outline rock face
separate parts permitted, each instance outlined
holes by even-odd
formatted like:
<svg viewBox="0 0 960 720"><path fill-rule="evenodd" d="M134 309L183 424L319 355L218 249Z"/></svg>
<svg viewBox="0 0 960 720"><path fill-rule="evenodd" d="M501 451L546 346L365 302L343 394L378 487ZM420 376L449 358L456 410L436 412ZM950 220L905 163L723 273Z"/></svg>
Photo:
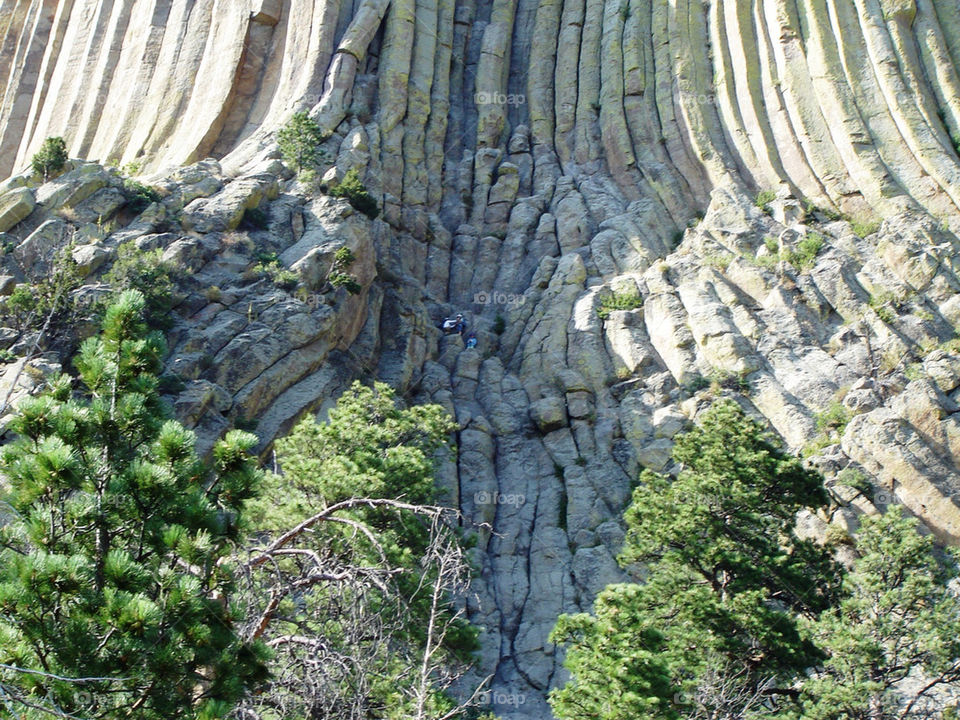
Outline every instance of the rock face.
<svg viewBox="0 0 960 720"><path fill-rule="evenodd" d="M546 639L558 613L588 608L596 589L620 577L614 558L623 536L618 520L640 468L669 470L671 441L715 395L732 394L797 450L804 449L831 480L850 467L874 484L873 500L838 489L846 506L836 522L900 501L945 542L960 542L960 357L953 339L960 324L960 76L960 10L954 0L861 1L643 0L202 0L0 0L0 175L23 170L45 136L63 135L72 155L91 159L45 185L21 174L0 185L0 229L11 246L2 275L23 279L64 225L50 213L68 207L80 264L95 276L123 241L158 249L185 270L168 365L186 380L174 407L207 444L232 423L256 417L265 449L303 413L324 408L353 377L385 379L414 401L442 402L460 422L458 462L443 468L442 484L469 518L493 525L477 546L480 576L469 608L483 631L482 676L493 673L494 711L506 717L546 718L546 691L563 680L562 659ZM278 167L272 133L297 109L308 109L330 135L322 177L357 169L383 212L372 222L342 200L308 195ZM101 166L134 161L167 193L163 201L106 233L90 227L117 211L119 181ZM335 250L352 250L361 293L330 289L325 282ZM251 271L259 253L272 251L301 284L294 292ZM472 350L435 327L450 312L464 312L479 342ZM261 230L237 232L246 211L257 208L269 218Z"/></svg>

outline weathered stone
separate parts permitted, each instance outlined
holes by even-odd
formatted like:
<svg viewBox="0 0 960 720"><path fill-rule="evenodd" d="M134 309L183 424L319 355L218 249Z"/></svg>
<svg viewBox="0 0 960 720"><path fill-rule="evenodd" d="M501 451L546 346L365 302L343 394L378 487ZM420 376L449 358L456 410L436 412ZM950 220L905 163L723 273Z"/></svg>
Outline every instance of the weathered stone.
<svg viewBox="0 0 960 720"><path fill-rule="evenodd" d="M103 224L120 208L127 202L125 195L118 188L106 187L98 190L74 207L72 211L72 218L80 222Z"/></svg>
<svg viewBox="0 0 960 720"><path fill-rule="evenodd" d="M208 198L201 197L191 202L183 209L182 222L184 229L207 233L235 229L243 219L245 211L255 208L265 199L275 199L279 192L279 184L275 177L267 175L241 178L229 183L223 190Z"/></svg>
<svg viewBox="0 0 960 720"><path fill-rule="evenodd" d="M541 432L548 433L567 424L566 408L562 399L558 397L546 397L531 403L530 408L530 416Z"/></svg>
<svg viewBox="0 0 960 720"><path fill-rule="evenodd" d="M69 233L69 229L66 223L58 219L53 219L43 223L21 243L14 249L13 256L23 269L40 271L44 268L49 268L54 259L56 252L67 240Z"/></svg>
<svg viewBox="0 0 960 720"><path fill-rule="evenodd" d="M72 254L73 259L77 266L77 270L83 277L97 270L106 262L112 258L113 254L109 249L98 244L88 244L76 247Z"/></svg>
<svg viewBox="0 0 960 720"><path fill-rule="evenodd" d="M21 187L7 192L0 196L0 232L5 232L13 227L31 213L35 206L34 193L28 188Z"/></svg>
<svg viewBox="0 0 960 720"><path fill-rule="evenodd" d="M567 410L571 417L580 419L585 418L589 418L593 413L593 401L591 393L583 391L577 391L566 393L566 400Z"/></svg>
<svg viewBox="0 0 960 720"><path fill-rule="evenodd" d="M73 170L66 173L38 188L36 192L36 201L47 209L72 208L88 198L102 188L115 181L114 177L99 165L95 163L86 163Z"/></svg>
<svg viewBox="0 0 960 720"><path fill-rule="evenodd" d="M637 456L639 463L649 469L659 472L664 470L670 459L673 445L672 441L666 438L660 438L646 445L638 451Z"/></svg>
<svg viewBox="0 0 960 720"><path fill-rule="evenodd" d="M658 438L672 438L688 424L688 418L678 408L668 406L661 407L654 411L652 420L654 431L654 436Z"/></svg>

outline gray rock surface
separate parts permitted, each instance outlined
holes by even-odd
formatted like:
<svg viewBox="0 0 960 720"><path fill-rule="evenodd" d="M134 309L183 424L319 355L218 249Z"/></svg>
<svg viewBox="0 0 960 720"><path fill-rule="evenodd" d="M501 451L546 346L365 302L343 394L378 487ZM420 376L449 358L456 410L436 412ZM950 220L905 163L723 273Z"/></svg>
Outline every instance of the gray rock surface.
<svg viewBox="0 0 960 720"><path fill-rule="evenodd" d="M442 402L459 423L457 460L440 478L468 518L493 526L478 536L476 594L468 599L471 616L483 629L479 677L493 674L492 695L525 701L490 708L510 720L546 718L548 689L563 681L562 656L546 639L559 613L589 609L594 592L621 576L614 561L623 533L618 521L640 469L672 471L672 440L717 396L734 396L797 451L806 450L844 506L833 517L803 517L805 532L824 533L829 522L855 530L858 515L900 501L945 543L959 541L960 357L955 337L960 324L960 78L960 12L955 1L826 3L696 2L410 1L198 3L191 13L169 0L115 3L120 14L137 7L125 29L108 32L95 0L76 0L53 17L42 0L0 0L6 40L0 48L0 174L23 170L45 136L63 135L72 155L118 164L136 160L163 197L134 217L124 208L121 178L98 163L75 161L48 184L24 171L0 184L0 232L4 232L4 292L43 268L43 258L68 234L88 283L78 296L93 299L120 243L160 252L181 270L167 365L186 385L170 398L179 417L196 429L204 449L234 423L256 421L264 451L303 414L328 407L354 377L386 379L411 402ZM301 108L330 133L317 177L339 179L355 168L382 212L372 221L341 199L311 194L279 162L273 132ZM333 254L344 246L353 252L356 295L328 283ZM874 485L876 505L833 482L844 468L855 467ZM438 332L441 318L463 311L478 347ZM265 228L240 223L253 208L264 212ZM827 411L847 417L830 429L821 421Z"/></svg>

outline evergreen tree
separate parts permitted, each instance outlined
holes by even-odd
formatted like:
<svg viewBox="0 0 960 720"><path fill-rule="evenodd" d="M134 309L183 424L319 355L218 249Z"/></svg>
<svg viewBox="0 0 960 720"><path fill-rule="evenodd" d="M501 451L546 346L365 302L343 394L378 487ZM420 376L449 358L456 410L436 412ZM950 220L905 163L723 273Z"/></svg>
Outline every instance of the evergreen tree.
<svg viewBox="0 0 960 720"><path fill-rule="evenodd" d="M62 170L68 159L68 155L65 142L62 137L48 137L43 142L38 152L34 154L31 160L31 165L33 172L41 176L45 182Z"/></svg>
<svg viewBox="0 0 960 720"><path fill-rule="evenodd" d="M236 635L229 551L243 536L242 509L262 478L249 452L257 438L233 431L215 447L212 469L195 455L193 434L167 416L156 389L163 348L162 336L145 331L143 294L125 291L106 312L101 335L84 341L75 362L82 390L74 393L71 378L60 376L45 394L23 401L11 426L19 438L3 449L0 467L10 490L4 501L10 516L0 535L0 683L3 700L16 717L37 718L59 714L86 718L156 720L224 717L251 684L264 676L265 651L260 644L241 642Z"/></svg>
<svg viewBox="0 0 960 720"><path fill-rule="evenodd" d="M294 114L284 127L277 132L277 139L283 159L299 173L305 170L309 170L323 158L323 151L320 145L325 138L318 124L311 118L307 112L299 112Z"/></svg>
<svg viewBox="0 0 960 720"><path fill-rule="evenodd" d="M401 407L391 388L381 382L367 388L356 382L339 400L323 423L308 415L287 437L277 441L277 461L283 475L269 477L263 497L257 501L257 525L265 530L252 554L249 591L255 630L276 650L275 677L268 691L247 702L259 717L372 718L440 718L457 707L441 690L458 676L476 645L476 632L462 620L460 608L451 603L450 592L462 591L470 571L444 509L435 505L435 465L438 454L448 450L448 436L457 427L440 405ZM424 667L429 669L430 687L424 688Z"/></svg>
<svg viewBox="0 0 960 720"><path fill-rule="evenodd" d="M563 720L598 718L609 720L655 718L744 718L773 713L795 694L787 685L822 657L812 642L799 634L796 615L816 616L837 597L840 571L823 549L794 536L794 517L800 508L821 506L827 500L820 477L780 449L774 439L730 401L719 401L703 415L702 425L678 437L672 456L683 466L675 480L645 471L625 517L628 531L620 561L626 568L646 567L645 584L609 586L596 600L595 615L561 616L553 635L555 641L569 646L566 665L574 677L550 697L555 712Z"/></svg>
<svg viewBox="0 0 960 720"><path fill-rule="evenodd" d="M804 720L922 720L955 716L956 707L948 707L938 692L949 688L955 700L960 683L960 600L947 584L957 578L957 566L951 557L938 557L932 537L919 535L915 519L904 517L900 507L892 506L884 516L865 518L855 546L860 555L844 584L848 594L839 605L808 625L813 638L829 655L817 675L805 684L803 696Z"/></svg>

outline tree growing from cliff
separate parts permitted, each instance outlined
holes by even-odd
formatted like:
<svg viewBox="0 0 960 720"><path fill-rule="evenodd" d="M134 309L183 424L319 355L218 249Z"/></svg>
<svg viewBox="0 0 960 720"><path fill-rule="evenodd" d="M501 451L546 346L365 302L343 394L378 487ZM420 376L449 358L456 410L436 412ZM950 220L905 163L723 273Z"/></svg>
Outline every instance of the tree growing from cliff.
<svg viewBox="0 0 960 720"><path fill-rule="evenodd" d="M323 159L324 154L320 144L326 139L318 124L311 118L307 112L299 112L294 114L284 127L277 132L277 139L283 160L299 173L311 169Z"/></svg>
<svg viewBox="0 0 960 720"><path fill-rule="evenodd" d="M794 535L794 519L798 509L823 505L827 499L819 476L782 451L774 439L730 401L720 401L704 414L701 425L678 438L672 457L683 466L675 480L645 471L625 517L628 531L620 561L626 568L647 567L646 583L609 586L596 600L594 615L561 616L552 638L567 647L566 665L573 676L566 686L550 694L551 706L561 720L672 718L748 718L775 714L794 702L793 681L823 657L812 641L800 634L798 616L816 617L837 598L840 572L825 550Z"/></svg>
<svg viewBox="0 0 960 720"><path fill-rule="evenodd" d="M45 182L63 169L68 159L68 155L65 142L62 137L47 137L38 151L32 156L31 165L33 172L41 176Z"/></svg>
<svg viewBox="0 0 960 720"><path fill-rule="evenodd" d="M865 519L855 545L860 556L843 584L848 594L839 605L809 624L810 636L827 652L827 659L803 688L803 720L924 720L956 716L956 707L950 708L937 691L949 689L955 698L960 684L960 599L947 585L959 575L953 558L936 554L932 537L919 535L916 521L905 517L896 505L883 516Z"/></svg>
<svg viewBox="0 0 960 720"><path fill-rule="evenodd" d="M355 383L340 399L325 423L308 417L277 444L277 460L283 474L269 477L255 515L263 531L244 564L249 617L248 636L262 638L276 653L272 681L267 691L246 701L237 718L310 717L365 718L449 718L464 710L443 692L461 673L477 641L453 596L463 592L470 575L463 548L453 529L451 511L435 504L434 471L437 453L447 451L447 438L455 426L441 406L430 405L401 408L391 388L379 383L370 388Z"/></svg>
<svg viewBox="0 0 960 720"><path fill-rule="evenodd" d="M22 402L10 427L19 437L2 451L0 469L10 488L4 499L6 522L0 534L0 698L11 717L34 718L54 716L109 720L134 717L145 720L223 718L250 686L264 676L266 651L261 643L242 641L236 631L236 607L230 602L233 579L228 554L244 534L243 507L262 479L250 452L256 437L232 431L214 448L212 468L197 459L193 434L167 416L157 391L163 344L161 336L148 332L142 319L145 302L139 291L126 291L106 311L101 335L84 341L76 359L79 388L65 375L53 381L48 392Z"/></svg>
<svg viewBox="0 0 960 720"><path fill-rule="evenodd" d="M350 168L336 186L330 189L330 196L346 198L353 208L365 214L371 219L378 217L380 211L374 198L363 183L356 168Z"/></svg>

